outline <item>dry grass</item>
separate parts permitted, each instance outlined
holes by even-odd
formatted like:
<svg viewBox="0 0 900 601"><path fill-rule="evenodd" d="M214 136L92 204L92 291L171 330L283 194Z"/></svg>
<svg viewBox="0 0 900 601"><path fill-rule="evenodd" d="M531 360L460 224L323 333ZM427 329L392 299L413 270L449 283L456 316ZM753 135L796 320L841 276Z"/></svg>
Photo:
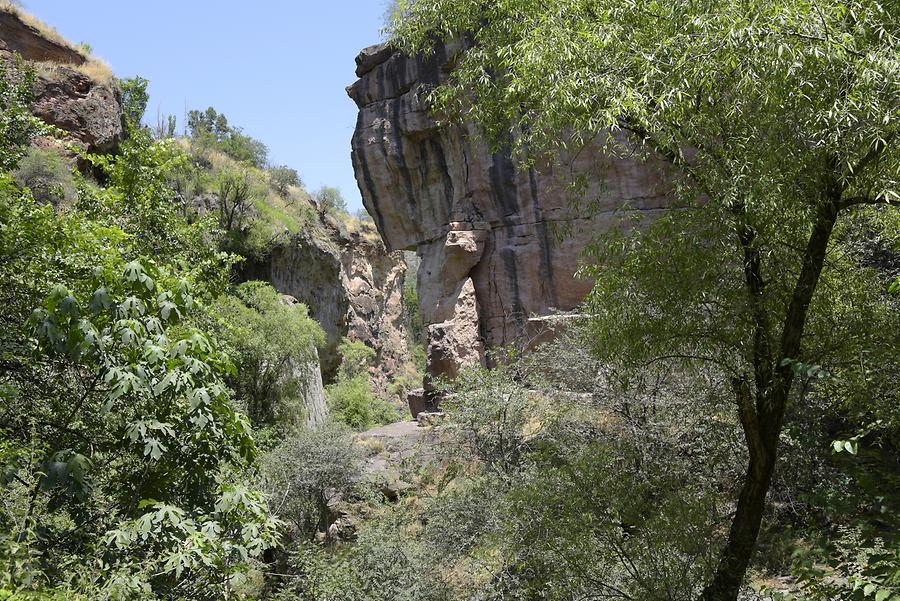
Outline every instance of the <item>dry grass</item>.
<svg viewBox="0 0 900 601"><path fill-rule="evenodd" d="M110 67L106 62L99 58L85 53L84 49L66 39L53 27L40 20L9 0L0 0L0 11L14 14L27 25L34 28L45 38L71 50L84 58L86 62L81 65L65 65L79 72L96 82L107 83L111 81L114 76ZM54 72L54 63L45 62L39 64L40 71L52 76Z"/></svg>
<svg viewBox="0 0 900 601"><path fill-rule="evenodd" d="M57 79L64 75L64 70L74 70L84 75L97 83L104 84L111 82L114 78L114 74L108 64L98 59L93 59L88 62L81 65L60 65L55 63L47 62L36 63L37 70L38 74L49 79Z"/></svg>

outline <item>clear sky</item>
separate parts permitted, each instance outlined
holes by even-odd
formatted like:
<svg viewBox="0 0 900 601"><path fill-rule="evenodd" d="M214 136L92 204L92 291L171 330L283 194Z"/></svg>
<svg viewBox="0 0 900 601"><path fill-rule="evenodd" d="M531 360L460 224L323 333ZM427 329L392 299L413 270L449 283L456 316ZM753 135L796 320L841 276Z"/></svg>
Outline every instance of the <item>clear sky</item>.
<svg viewBox="0 0 900 601"><path fill-rule="evenodd" d="M54 27L72 43L89 42L95 54L109 63L118 77L142 76L150 80L150 100L146 120L155 124L157 112L177 115L181 132L184 109L214 107L228 117L229 122L270 146L270 161L296 168L310 191L324 184L340 187L352 211L362 205L350 162L350 141L358 112L344 89L356 80L354 58L360 49L380 41L386 0L152 0L23 0L24 8Z"/></svg>

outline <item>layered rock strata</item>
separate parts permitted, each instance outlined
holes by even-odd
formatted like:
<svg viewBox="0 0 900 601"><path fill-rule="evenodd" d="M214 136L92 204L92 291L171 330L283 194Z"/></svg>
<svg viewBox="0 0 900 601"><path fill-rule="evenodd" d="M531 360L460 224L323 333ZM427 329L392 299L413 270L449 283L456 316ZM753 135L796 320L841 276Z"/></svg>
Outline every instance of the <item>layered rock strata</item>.
<svg viewBox="0 0 900 601"><path fill-rule="evenodd" d="M389 250L415 250L422 259L417 278L421 312L428 338L428 374L454 376L461 367L489 362L488 349L523 344L546 333L546 316L578 307L592 284L575 277L581 250L598 232L607 229L625 207L651 214L667 206L659 167L624 158L611 158L589 148L572 157L562 157L538 169L521 167L508 152L493 152L480 139L474 125L440 126L427 105L427 93L448 76L458 49L440 45L429 55L407 56L381 44L364 50L357 59L357 81L347 91L360 109L352 143L352 160L363 200ZM582 177L589 183L575 200L568 184Z"/></svg>

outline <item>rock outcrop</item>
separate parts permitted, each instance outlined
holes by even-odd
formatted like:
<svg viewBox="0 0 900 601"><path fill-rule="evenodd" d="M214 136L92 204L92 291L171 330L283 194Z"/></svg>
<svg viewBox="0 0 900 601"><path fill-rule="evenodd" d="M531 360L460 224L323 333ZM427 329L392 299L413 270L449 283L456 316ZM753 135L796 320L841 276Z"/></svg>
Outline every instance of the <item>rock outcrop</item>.
<svg viewBox="0 0 900 601"><path fill-rule="evenodd" d="M589 149L538 168L521 168L508 152L490 152L473 125L440 127L426 104L427 93L447 77L458 49L440 45L432 54L409 57L382 45L364 50L357 59L358 81L347 90L360 109L352 144L353 165L364 202L389 250L415 250L422 259L417 279L422 318L428 333L428 375L453 375L463 366L487 362L487 349L523 343L541 335L548 315L577 308L592 285L575 277L580 253L586 242L618 218L614 214L626 206L649 213L666 208L660 169L628 159L612 159ZM580 174L590 181L580 203L573 203L567 184Z"/></svg>
<svg viewBox="0 0 900 601"><path fill-rule="evenodd" d="M0 8L0 39L4 45L0 47L12 52L16 52L26 60L34 62L50 62L60 64L82 65L87 62L87 58L69 45L59 40L50 39L48 35L36 26L28 22L15 10Z"/></svg>
<svg viewBox="0 0 900 601"><path fill-rule="evenodd" d="M0 60L12 65L14 53L37 66L37 75L33 89L32 111L36 116L66 132L74 143L84 150L91 152L105 153L114 151L124 138L126 130L120 90L111 78L98 80L78 70L90 61L75 49L24 20L17 12L0 8Z"/></svg>
<svg viewBox="0 0 900 601"><path fill-rule="evenodd" d="M389 253L372 229L349 233L339 222L320 215L320 222L270 249L264 258L247 261L240 270L239 279L269 281L278 292L294 297L309 308L310 316L320 324L326 333L326 345L320 354L323 374L327 380L333 378L341 362L336 348L344 337L363 342L376 351L375 366L371 372L376 391L385 392L391 379L410 358L407 327L407 313L403 296L403 287L406 265L400 252Z"/></svg>

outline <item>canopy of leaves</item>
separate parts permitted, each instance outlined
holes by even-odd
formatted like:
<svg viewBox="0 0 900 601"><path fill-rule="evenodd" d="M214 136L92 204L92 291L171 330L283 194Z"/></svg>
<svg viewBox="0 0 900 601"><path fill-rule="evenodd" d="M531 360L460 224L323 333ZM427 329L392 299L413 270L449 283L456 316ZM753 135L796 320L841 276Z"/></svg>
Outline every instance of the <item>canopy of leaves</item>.
<svg viewBox="0 0 900 601"><path fill-rule="evenodd" d="M213 308L219 320L223 338L236 350L238 372L231 378L237 395L247 405L249 413L255 425L277 425L286 431L303 424L304 398L305 387L312 369L318 369L316 349L324 344L324 332L316 322L309 318L307 308L301 304L288 304L269 284L261 282L246 282L237 287L235 294L221 297Z"/></svg>

